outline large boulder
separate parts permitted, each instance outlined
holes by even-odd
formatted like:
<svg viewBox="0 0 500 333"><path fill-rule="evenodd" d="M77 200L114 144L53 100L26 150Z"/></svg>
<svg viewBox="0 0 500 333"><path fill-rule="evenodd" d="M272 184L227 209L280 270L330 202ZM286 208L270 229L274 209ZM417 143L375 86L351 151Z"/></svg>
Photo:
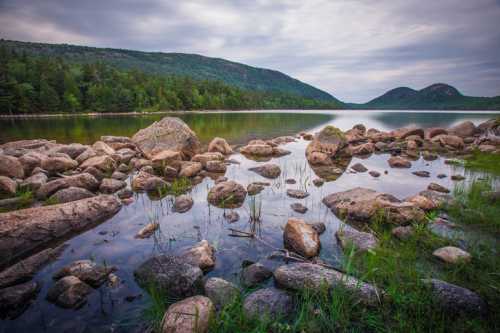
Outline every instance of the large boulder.
<svg viewBox="0 0 500 333"><path fill-rule="evenodd" d="M309 143L306 150L306 157L311 165L328 165L332 164L332 158L346 146L347 140L343 132L337 128L329 125L324 128L318 133L315 136L314 140Z"/></svg>
<svg viewBox="0 0 500 333"><path fill-rule="evenodd" d="M121 207L121 203L116 197L108 195L101 195L95 197L61 204L24 209L0 214L0 257L0 268L8 263L24 257L35 250L61 240L68 235L84 231L91 226L103 221L117 213Z"/></svg>
<svg viewBox="0 0 500 333"><path fill-rule="evenodd" d="M369 189L358 187L350 190L331 194L323 198L323 203L332 210L334 214L341 218L345 218L347 221L368 222L373 218L377 216L383 218L389 223L402 224L407 224L413 222L423 221L426 218L424 212L414 204L410 202L403 202L391 195L382 193Z"/></svg>
<svg viewBox="0 0 500 333"><path fill-rule="evenodd" d="M462 287L436 279L428 279L422 281L429 286L430 286L432 294L435 299L444 311L454 315L461 314L474 314L472 315L484 314L487 310L487 304L477 293Z"/></svg>
<svg viewBox="0 0 500 333"><path fill-rule="evenodd" d="M92 288L81 280L74 276L65 276L56 282L49 290L47 294L47 299L52 302L64 308L71 308L76 309L84 305L87 301L87 296L92 292Z"/></svg>
<svg viewBox="0 0 500 333"><path fill-rule="evenodd" d="M243 305L244 310L246 315L250 317L257 317L261 318L263 317L276 318L280 316L287 316L294 312L294 300L292 295L286 291L274 288L269 288L261 289L252 293L245 298Z"/></svg>
<svg viewBox="0 0 500 333"><path fill-rule="evenodd" d="M18 158L11 156L2 154L1 156L0 154L0 175L9 177L14 178L24 178L24 170L23 166L18 159Z"/></svg>
<svg viewBox="0 0 500 333"><path fill-rule="evenodd" d="M464 121L452 127L448 130L449 133L460 137L463 138L474 136L476 132L476 126L470 121Z"/></svg>
<svg viewBox="0 0 500 333"><path fill-rule="evenodd" d="M216 137L209 143L208 150L208 152L218 152L227 155L231 154L233 151L231 147L224 138Z"/></svg>
<svg viewBox="0 0 500 333"><path fill-rule="evenodd" d="M243 268L240 279L243 286L246 287L254 287L268 279L272 276L272 271L260 263L255 263L250 265Z"/></svg>
<svg viewBox="0 0 500 333"><path fill-rule="evenodd" d="M382 296L382 292L372 285L364 282L335 270L324 267L316 264L306 263L294 263L296 264L285 265L281 266L275 270L274 277L278 285L291 290L298 291L305 289L319 290L325 286L330 289L340 286L344 287L351 291L363 304L370 305L375 305L379 303Z"/></svg>
<svg viewBox="0 0 500 333"><path fill-rule="evenodd" d="M281 168L276 164L270 163L259 166L250 168L249 170L254 172L266 178L273 179L279 177L281 173Z"/></svg>
<svg viewBox="0 0 500 333"><path fill-rule="evenodd" d="M79 187L84 188L90 191L94 191L98 188L99 184L98 180L95 177L88 173L84 173L75 175L64 177L48 182L44 184L38 189L37 194L38 199L44 199L56 192L62 189L70 187Z"/></svg>
<svg viewBox="0 0 500 333"><path fill-rule="evenodd" d="M65 203L92 197L96 195L86 189L78 187L67 187L69 188L62 189L58 191L51 196L50 195L49 201L53 203Z"/></svg>
<svg viewBox="0 0 500 333"><path fill-rule="evenodd" d="M209 192L207 198L208 202L213 205L220 208L236 208L241 207L246 197L247 192L243 186L234 181L224 181L226 182L221 182L212 187Z"/></svg>
<svg viewBox="0 0 500 333"><path fill-rule="evenodd" d="M171 297L176 297L181 298L196 295L202 293L203 285L202 279L204 274L199 267L186 262L182 257L164 255L160 255L151 258L144 262L134 271L134 275L138 283L144 288L148 288L152 285L166 293Z"/></svg>
<svg viewBox="0 0 500 333"><path fill-rule="evenodd" d="M286 248L308 258L316 256L319 252L320 248L320 241L319 236L315 229L310 225L304 222L303 220L295 218L289 218L284 230L284 244Z"/></svg>
<svg viewBox="0 0 500 333"><path fill-rule="evenodd" d="M178 151L166 150L162 150L155 154L151 159L153 168L158 169L163 169L167 166L170 165L178 165L179 163L182 159L181 155Z"/></svg>
<svg viewBox="0 0 500 333"><path fill-rule="evenodd" d="M213 277L206 280L204 287L206 296L211 300L217 309L220 309L231 302L239 295L240 291L238 287L232 283L221 278Z"/></svg>
<svg viewBox="0 0 500 333"><path fill-rule="evenodd" d="M201 147L200 143L196 135L181 119L173 117L166 117L154 123L146 128L139 130L131 139L143 153L149 158L153 157L158 152L165 150L179 151L184 159L189 159L199 152Z"/></svg>
<svg viewBox="0 0 500 333"><path fill-rule="evenodd" d="M211 300L204 296L193 296L172 304L166 312L163 318L161 326L161 333L208 333L211 320L215 313L215 309Z"/></svg>

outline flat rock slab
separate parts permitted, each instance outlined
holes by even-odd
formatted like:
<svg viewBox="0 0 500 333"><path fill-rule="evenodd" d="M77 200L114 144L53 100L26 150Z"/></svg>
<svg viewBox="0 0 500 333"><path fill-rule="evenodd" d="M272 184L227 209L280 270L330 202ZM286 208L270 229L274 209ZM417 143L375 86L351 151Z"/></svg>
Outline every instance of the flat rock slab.
<svg viewBox="0 0 500 333"><path fill-rule="evenodd" d="M116 270L115 266L100 265L90 260L78 260L64 267L54 274L54 279L60 279L66 276L74 276L93 287L96 288L103 284L107 279L108 275Z"/></svg>
<svg viewBox="0 0 500 333"><path fill-rule="evenodd" d="M363 303L367 305L374 305L378 304L383 295L382 292L372 285L361 281L351 276L346 275L338 271L315 264L307 263L294 263L296 264L285 265L281 266L274 271L274 277L278 285L291 290L299 291L305 288L313 290L319 290L325 285L331 289L339 286L343 286L349 290Z"/></svg>
<svg viewBox="0 0 500 333"><path fill-rule="evenodd" d="M121 204L118 198L110 195L102 195L94 197L67 203L26 209L0 214L0 256L0 267L24 257L36 249L46 246L50 243L57 241L71 234L83 231L90 227L111 217L120 210Z"/></svg>

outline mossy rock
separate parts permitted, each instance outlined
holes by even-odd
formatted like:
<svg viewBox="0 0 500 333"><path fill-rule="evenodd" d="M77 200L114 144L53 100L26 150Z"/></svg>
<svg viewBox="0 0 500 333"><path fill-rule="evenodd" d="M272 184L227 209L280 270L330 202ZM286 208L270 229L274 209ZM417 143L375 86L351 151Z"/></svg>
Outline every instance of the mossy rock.
<svg viewBox="0 0 500 333"><path fill-rule="evenodd" d="M325 127L319 132L318 139L323 140L329 140L336 139L342 141L346 140L345 134L339 129L331 125L329 125Z"/></svg>

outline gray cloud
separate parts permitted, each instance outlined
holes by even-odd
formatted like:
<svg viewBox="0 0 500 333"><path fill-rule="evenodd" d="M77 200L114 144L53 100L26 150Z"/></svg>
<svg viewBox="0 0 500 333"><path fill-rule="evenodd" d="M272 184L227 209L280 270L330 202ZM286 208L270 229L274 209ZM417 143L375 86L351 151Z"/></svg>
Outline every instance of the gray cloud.
<svg viewBox="0 0 500 333"><path fill-rule="evenodd" d="M204 1L200 0L168 1L152 0L128 1L0 0L0 36L4 38L32 41L79 44L156 51L197 53L234 60L256 66L276 69L323 89L345 101L364 102L396 86L409 86L419 89L436 82L444 82L454 85L465 94L485 96L500 95L500 2L496 0L463 1L459 0L422 1L412 0L402 1L330 0L310 0Z"/></svg>

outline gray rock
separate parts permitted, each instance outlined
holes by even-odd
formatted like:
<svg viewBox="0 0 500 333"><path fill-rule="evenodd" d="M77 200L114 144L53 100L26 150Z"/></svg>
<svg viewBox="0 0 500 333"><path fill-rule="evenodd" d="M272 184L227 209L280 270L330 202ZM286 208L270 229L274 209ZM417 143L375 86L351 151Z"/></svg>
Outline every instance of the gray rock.
<svg viewBox="0 0 500 333"><path fill-rule="evenodd" d="M369 170L364 166L364 165L360 163L357 163L351 166L352 171L353 170L360 173L363 173Z"/></svg>
<svg viewBox="0 0 500 333"><path fill-rule="evenodd" d="M110 194L114 193L126 187L127 184L123 181L111 178L104 178L101 183L99 189L101 193Z"/></svg>
<svg viewBox="0 0 500 333"><path fill-rule="evenodd" d="M154 285L168 294L169 296L182 298L202 293L203 284L202 280L203 274L200 268L185 262L184 258L164 255L160 255L149 259L143 263L134 271L134 275L138 283L144 288Z"/></svg>
<svg viewBox="0 0 500 333"><path fill-rule="evenodd" d="M483 299L476 293L465 288L436 279L427 279L422 281L431 287L432 293L443 310L453 314L458 314L462 313L478 315L479 314L484 314L487 310L487 305Z"/></svg>
<svg viewBox="0 0 500 333"><path fill-rule="evenodd" d="M426 178L430 177L430 172L428 171L415 171L411 173L419 177L426 177Z"/></svg>
<svg viewBox="0 0 500 333"><path fill-rule="evenodd" d="M250 168L249 170L254 172L262 176L263 177L271 179L278 178L281 173L281 168L276 164L269 163L256 167Z"/></svg>
<svg viewBox="0 0 500 333"><path fill-rule="evenodd" d="M216 258L215 255L215 249L207 240L203 240L190 247L184 249L180 251L179 257L183 258L184 262L188 263L192 265L197 266L204 272L210 271L215 265Z"/></svg>
<svg viewBox="0 0 500 333"><path fill-rule="evenodd" d="M74 159L88 149L88 146L83 145L78 143L71 143L73 144L63 145L50 150L53 151L53 152L67 154L70 158Z"/></svg>
<svg viewBox="0 0 500 333"><path fill-rule="evenodd" d="M300 203L294 203L289 206L293 209L292 210L298 213L305 214L307 212L308 208L302 204Z"/></svg>
<svg viewBox="0 0 500 333"><path fill-rule="evenodd" d="M272 272L263 265L259 263L255 263L243 268L241 274L241 281L243 286L248 287L254 287L268 279L272 276Z"/></svg>
<svg viewBox="0 0 500 333"><path fill-rule="evenodd" d="M78 260L64 267L54 274L53 278L57 280L67 276L74 276L93 287L96 288L103 284L107 279L108 275L116 270L115 266L100 265L90 260Z"/></svg>
<svg viewBox="0 0 500 333"><path fill-rule="evenodd" d="M83 199L92 197L96 196L94 194L86 189L78 187L70 187L58 191L49 198L49 201L60 204Z"/></svg>
<svg viewBox="0 0 500 333"><path fill-rule="evenodd" d="M296 263L294 264L280 266L274 273L274 277L278 285L291 290L299 291L304 288L308 288L314 290L318 290L325 285L332 289L336 287L342 286L350 290L364 305L377 305L383 296L382 292L372 285L361 281L351 276L346 275L338 271L315 264L307 263Z"/></svg>
<svg viewBox="0 0 500 333"><path fill-rule="evenodd" d="M443 186L439 184L435 183L430 183L427 188L428 190L433 191L439 192L442 193L449 193L450 191L450 190Z"/></svg>
<svg viewBox="0 0 500 333"><path fill-rule="evenodd" d="M228 223L233 223L237 222L240 218L239 214L235 211L229 211L231 212L226 212L224 213L224 217Z"/></svg>
<svg viewBox="0 0 500 333"><path fill-rule="evenodd" d="M378 245L378 241L376 237L370 233L365 232L361 232L352 228L345 228L341 230L340 229L336 232L336 236L339 241L342 248L345 249L350 248L352 245L357 252L364 252L376 248Z"/></svg>
<svg viewBox="0 0 500 333"><path fill-rule="evenodd" d="M122 199L127 199L132 197L134 192L127 188L121 190L116 193L119 198Z"/></svg>
<svg viewBox="0 0 500 333"><path fill-rule="evenodd" d="M380 177L381 173L380 175L380 172L374 170L370 170L372 171L369 171L369 173L372 177L376 178Z"/></svg>
<svg viewBox="0 0 500 333"><path fill-rule="evenodd" d="M290 315L294 310L294 303L292 295L285 291L274 288L264 288L256 291L247 296L243 305L244 310L247 316L252 317L263 317L268 316L271 318L277 318L277 317Z"/></svg>
<svg viewBox="0 0 500 333"><path fill-rule="evenodd" d="M180 195L175 198L174 205L174 210L179 213L183 213L189 211L193 205L193 199L188 195Z"/></svg>
<svg viewBox="0 0 500 333"><path fill-rule="evenodd" d="M49 290L47 294L47 299L52 302L64 308L71 308L76 309L84 305L87 301L87 296L92 292L92 288L81 280L74 276L65 276L56 282Z"/></svg>
<svg viewBox="0 0 500 333"><path fill-rule="evenodd" d="M21 284L13 286L8 287L0 290L0 318L14 319L20 315L28 308L31 303L36 297L40 290L40 285L36 282L31 281Z"/></svg>
<svg viewBox="0 0 500 333"><path fill-rule="evenodd" d="M240 291L238 287L232 283L220 278L213 277L206 280L204 287L206 296L211 299L217 309L220 309L231 302L239 295Z"/></svg>

